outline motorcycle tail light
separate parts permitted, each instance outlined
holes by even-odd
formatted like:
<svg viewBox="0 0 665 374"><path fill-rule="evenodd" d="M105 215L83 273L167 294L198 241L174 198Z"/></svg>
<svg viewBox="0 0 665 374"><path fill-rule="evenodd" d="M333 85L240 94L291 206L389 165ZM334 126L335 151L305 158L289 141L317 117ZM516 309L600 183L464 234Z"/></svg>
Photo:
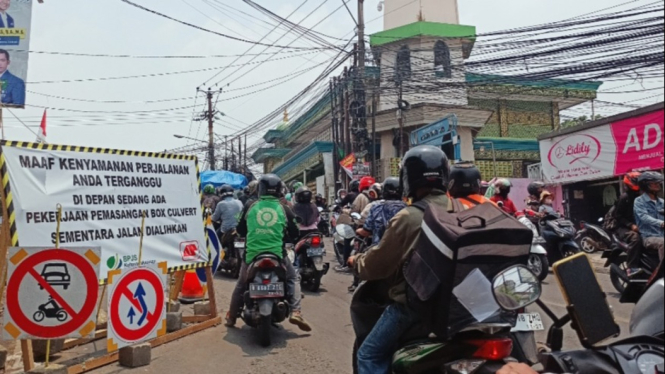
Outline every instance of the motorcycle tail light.
<svg viewBox="0 0 665 374"><path fill-rule="evenodd" d="M476 358L494 361L502 360L510 356L513 350L513 340L506 338L499 338L501 339L481 340L476 340L468 341L466 342L478 348L472 357Z"/></svg>
<svg viewBox="0 0 665 374"><path fill-rule="evenodd" d="M312 238L311 241L312 246L320 246L321 244L321 237L317 236L316 236Z"/></svg>
<svg viewBox="0 0 665 374"><path fill-rule="evenodd" d="M271 282L271 280L269 279L263 279L262 282L263 285L269 285Z"/></svg>
<svg viewBox="0 0 665 374"><path fill-rule="evenodd" d="M586 224L586 222L582 221L580 223L580 229L584 229Z"/></svg>
<svg viewBox="0 0 665 374"><path fill-rule="evenodd" d="M262 259L257 265L258 268L265 269L269 269L277 267L278 265L274 260L268 259Z"/></svg>

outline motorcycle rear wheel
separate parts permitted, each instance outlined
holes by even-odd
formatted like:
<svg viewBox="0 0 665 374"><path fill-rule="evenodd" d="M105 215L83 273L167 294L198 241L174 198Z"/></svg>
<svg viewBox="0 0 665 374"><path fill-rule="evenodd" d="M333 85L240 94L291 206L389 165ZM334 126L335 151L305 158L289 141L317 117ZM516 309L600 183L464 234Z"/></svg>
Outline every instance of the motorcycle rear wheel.
<svg viewBox="0 0 665 374"><path fill-rule="evenodd" d="M271 339L272 319L269 315L268 317L262 317L258 328L260 335L260 345L267 348L271 345Z"/></svg>
<svg viewBox="0 0 665 374"><path fill-rule="evenodd" d="M625 291L626 285L628 282L627 276L626 267L625 263L618 265L613 263L610 268L610 278L613 285L616 290L622 295Z"/></svg>
<svg viewBox="0 0 665 374"><path fill-rule="evenodd" d="M545 280L549 273L549 263L548 259L546 255L532 254L529 256L528 265L529 269L533 271L541 282Z"/></svg>
<svg viewBox="0 0 665 374"><path fill-rule="evenodd" d="M321 275L317 275L309 281L308 286L309 290L314 293L318 292L320 288L321 284Z"/></svg>
<svg viewBox="0 0 665 374"><path fill-rule="evenodd" d="M56 316L58 321L62 322L66 321L68 317L69 317L67 312L63 310L62 310L58 312Z"/></svg>
<svg viewBox="0 0 665 374"><path fill-rule="evenodd" d="M579 244L582 251L589 254L592 254L598 251L598 249L599 249L597 244L594 240L587 236L584 236L579 242Z"/></svg>

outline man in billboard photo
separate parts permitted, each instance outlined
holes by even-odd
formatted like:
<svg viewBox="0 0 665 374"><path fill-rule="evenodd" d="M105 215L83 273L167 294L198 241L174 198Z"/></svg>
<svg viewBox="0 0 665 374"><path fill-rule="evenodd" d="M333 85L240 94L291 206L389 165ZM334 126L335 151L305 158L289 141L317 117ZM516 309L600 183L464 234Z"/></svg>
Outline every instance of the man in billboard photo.
<svg viewBox="0 0 665 374"><path fill-rule="evenodd" d="M7 12L11 5L11 0L0 0L0 28L13 28L15 27L14 20Z"/></svg>
<svg viewBox="0 0 665 374"><path fill-rule="evenodd" d="M16 105L21 106L25 105L26 86L24 80L12 74L8 71L11 61L9 52L3 49L0 49L0 84L2 91L1 102L4 104ZM0 0L1 3L4 0Z"/></svg>

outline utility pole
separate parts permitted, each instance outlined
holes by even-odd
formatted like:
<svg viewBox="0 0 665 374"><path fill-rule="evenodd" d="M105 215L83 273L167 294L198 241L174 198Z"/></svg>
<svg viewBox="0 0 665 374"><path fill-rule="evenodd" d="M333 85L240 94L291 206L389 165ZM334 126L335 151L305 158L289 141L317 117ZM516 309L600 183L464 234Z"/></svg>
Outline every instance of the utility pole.
<svg viewBox="0 0 665 374"><path fill-rule="evenodd" d="M215 161L214 124L216 111L213 105L213 98L216 93L220 93L222 92L221 88L219 91L214 91L210 88L206 91L201 90L197 87L197 92L203 92L206 94L208 106L208 109L202 117L208 120L209 143L208 146L208 161L210 166L210 170L216 170Z"/></svg>
<svg viewBox="0 0 665 374"><path fill-rule="evenodd" d="M224 170L229 170L229 162L228 153L228 136L225 136L224 148L225 150L224 166Z"/></svg>
<svg viewBox="0 0 665 374"><path fill-rule="evenodd" d="M360 80L364 83L365 74L365 57L366 53L365 46L365 32L364 9L364 0L358 0L358 72L360 76ZM360 84L363 86L364 88L364 84Z"/></svg>

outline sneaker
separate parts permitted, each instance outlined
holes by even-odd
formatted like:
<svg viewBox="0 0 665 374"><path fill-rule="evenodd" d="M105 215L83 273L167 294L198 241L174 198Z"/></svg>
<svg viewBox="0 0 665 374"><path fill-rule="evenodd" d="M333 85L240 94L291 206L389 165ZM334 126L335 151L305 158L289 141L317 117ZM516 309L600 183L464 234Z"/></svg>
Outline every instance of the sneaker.
<svg viewBox="0 0 665 374"><path fill-rule="evenodd" d="M335 269L336 272L344 273L348 273L352 270L347 266L339 266L335 267Z"/></svg>
<svg viewBox="0 0 665 374"><path fill-rule="evenodd" d="M232 328L235 327L237 319L236 318L232 318L230 312L228 312L226 318L225 326L228 328Z"/></svg>
<svg viewBox="0 0 665 374"><path fill-rule="evenodd" d="M297 312L293 312L289 320L290 323L297 326L302 331L306 332L310 332L313 330L312 329L309 323L302 317L302 313L299 311L295 311Z"/></svg>

